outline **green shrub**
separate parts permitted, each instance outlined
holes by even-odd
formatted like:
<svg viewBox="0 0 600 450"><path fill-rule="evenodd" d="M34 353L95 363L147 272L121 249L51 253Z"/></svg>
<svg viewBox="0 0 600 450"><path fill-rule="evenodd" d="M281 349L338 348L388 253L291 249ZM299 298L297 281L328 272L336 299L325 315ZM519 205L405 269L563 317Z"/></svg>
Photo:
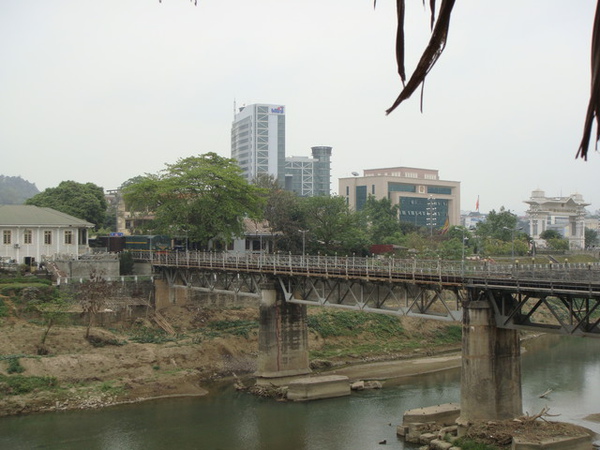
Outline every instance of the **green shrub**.
<svg viewBox="0 0 600 450"><path fill-rule="evenodd" d="M448 325L448 326L436 331L436 343L460 343L462 340L462 325Z"/></svg>
<svg viewBox="0 0 600 450"><path fill-rule="evenodd" d="M8 376L4 375L0 375L0 395L19 395L42 390L54 390L58 385L56 377L44 377L16 375L12 375Z"/></svg>
<svg viewBox="0 0 600 450"><path fill-rule="evenodd" d="M242 336L248 338L252 330L258 328L258 322L251 320L232 320L230 321L224 320L222 321L217 321L209 323L208 326L211 330L219 332L224 334L228 334L236 336Z"/></svg>
<svg viewBox="0 0 600 450"><path fill-rule="evenodd" d="M138 343L150 343L159 344L167 342L175 341L176 339L168 335L162 330L157 330L152 328L146 327L141 327L134 330L132 335L131 340Z"/></svg>
<svg viewBox="0 0 600 450"><path fill-rule="evenodd" d="M39 284L51 286L53 281L47 279L34 277L0 277L0 285L11 284Z"/></svg>
<svg viewBox="0 0 600 450"><path fill-rule="evenodd" d="M317 314L308 316L308 327L312 329L325 338L330 337L351 336L355 336L361 333L368 332L380 337L395 336L403 334L402 324L397 317L389 315L375 314L367 314L363 312L353 311L324 311Z"/></svg>
<svg viewBox="0 0 600 450"><path fill-rule="evenodd" d="M10 283L0 283L0 295L21 299L25 301L29 301L33 299L43 300L45 301L53 299L57 296L57 291L56 287L42 283L35 282L23 283L16 283L12 282Z"/></svg>
<svg viewBox="0 0 600 450"><path fill-rule="evenodd" d="M7 317L9 312L9 309L2 299L0 299L0 317Z"/></svg>
<svg viewBox="0 0 600 450"><path fill-rule="evenodd" d="M7 373L11 374L16 373L21 373L25 371L24 367L20 364L19 358L20 357L16 356L9 359L8 360L8 364Z"/></svg>

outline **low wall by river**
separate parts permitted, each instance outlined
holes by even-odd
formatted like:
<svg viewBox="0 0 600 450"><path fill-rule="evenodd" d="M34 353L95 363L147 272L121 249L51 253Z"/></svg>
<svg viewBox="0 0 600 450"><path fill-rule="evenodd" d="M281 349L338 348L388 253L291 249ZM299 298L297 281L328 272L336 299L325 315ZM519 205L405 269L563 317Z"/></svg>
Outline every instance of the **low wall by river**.
<svg viewBox="0 0 600 450"><path fill-rule="evenodd" d="M210 292L191 287L179 286L169 286L166 280L156 279L154 283L155 299L155 306L157 310L174 305L180 306L189 305L197 305L198 307L213 308L252 307L258 307L260 299L256 296L242 293L238 293L214 291Z"/></svg>

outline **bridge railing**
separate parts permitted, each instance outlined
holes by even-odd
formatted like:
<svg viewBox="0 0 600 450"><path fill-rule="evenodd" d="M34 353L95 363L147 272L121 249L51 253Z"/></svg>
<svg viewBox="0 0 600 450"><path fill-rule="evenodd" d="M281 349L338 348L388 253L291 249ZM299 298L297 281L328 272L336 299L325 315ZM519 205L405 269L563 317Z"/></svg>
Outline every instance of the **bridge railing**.
<svg viewBox="0 0 600 450"><path fill-rule="evenodd" d="M133 252L133 257L138 260L146 260L155 265L164 265L182 267L197 267L217 269L233 269L241 271L257 271L277 274L288 273L296 275L332 275L352 277L357 276L369 278L426 278L430 280L438 278L446 281L454 279L458 282L464 282L470 279L544 280L579 283L600 284L600 267L599 263L531 264L498 264L488 260L474 261L467 260L463 261L400 259L388 257L331 256L313 255L296 255L281 253L241 253L188 251L184 252Z"/></svg>

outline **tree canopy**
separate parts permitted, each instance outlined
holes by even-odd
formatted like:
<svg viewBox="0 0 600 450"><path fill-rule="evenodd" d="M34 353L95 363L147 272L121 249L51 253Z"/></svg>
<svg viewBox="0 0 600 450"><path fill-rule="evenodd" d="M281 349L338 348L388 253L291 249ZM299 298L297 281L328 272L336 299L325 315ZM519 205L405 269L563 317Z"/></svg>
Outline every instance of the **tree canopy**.
<svg viewBox="0 0 600 450"><path fill-rule="evenodd" d="M129 209L134 212L152 213L154 218L149 225L151 231L158 234L187 236L191 240L205 244L211 239L217 237L227 241L243 232L243 217L256 218L261 217L264 200L262 189L247 182L241 175L241 170L233 159L225 158L213 153L207 153L202 155L183 158L172 164L166 164L166 168L157 174L149 174L133 179L123 187L123 197Z"/></svg>
<svg viewBox="0 0 600 450"><path fill-rule="evenodd" d="M73 181L63 181L57 187L49 188L27 200L25 204L51 208L56 210L90 222L100 227L104 224L107 206L103 188L89 182L84 184Z"/></svg>
<svg viewBox="0 0 600 450"><path fill-rule="evenodd" d="M482 238L490 238L505 241L510 241L519 230L516 230L517 222L517 216L504 208L505 207L501 207L499 213L492 209L488 214L486 220L477 224L477 234Z"/></svg>
<svg viewBox="0 0 600 450"><path fill-rule="evenodd" d="M338 251L342 254L361 253L367 244L366 234L364 228L359 226L361 217L355 212L349 209L344 198L338 196L334 197L318 196L302 198L302 209L304 216L305 229L310 245L306 250L314 254L318 252L332 254Z"/></svg>

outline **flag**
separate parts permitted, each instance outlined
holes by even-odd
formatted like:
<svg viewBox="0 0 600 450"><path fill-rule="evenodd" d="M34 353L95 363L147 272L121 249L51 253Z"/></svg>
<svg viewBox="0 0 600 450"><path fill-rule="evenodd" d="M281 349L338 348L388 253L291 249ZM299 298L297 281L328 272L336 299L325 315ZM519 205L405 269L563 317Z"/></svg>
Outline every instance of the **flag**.
<svg viewBox="0 0 600 450"><path fill-rule="evenodd" d="M442 235L449 231L450 225L449 221L449 217L447 214L444 225L441 230L441 233Z"/></svg>
<svg viewBox="0 0 600 450"><path fill-rule="evenodd" d="M476 203L476 211L479 212L479 195L478 195Z"/></svg>

